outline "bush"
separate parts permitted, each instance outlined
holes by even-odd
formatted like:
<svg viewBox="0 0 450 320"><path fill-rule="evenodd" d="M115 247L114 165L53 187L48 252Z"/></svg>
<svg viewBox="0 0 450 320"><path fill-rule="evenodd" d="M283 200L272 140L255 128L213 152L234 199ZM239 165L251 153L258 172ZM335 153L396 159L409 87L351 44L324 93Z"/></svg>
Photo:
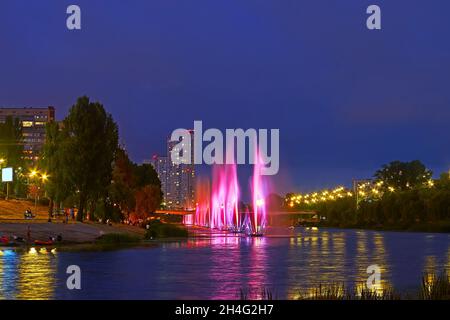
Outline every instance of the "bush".
<svg viewBox="0 0 450 320"><path fill-rule="evenodd" d="M140 241L140 237L124 233L109 233L103 235L97 239L97 243L104 244L121 244L132 243Z"/></svg>
<svg viewBox="0 0 450 320"><path fill-rule="evenodd" d="M144 239L166 238L171 237L175 237L179 238L182 237L184 238L188 236L187 229L181 226L173 224L167 223L163 223L158 220L154 220L148 223L148 228Z"/></svg>

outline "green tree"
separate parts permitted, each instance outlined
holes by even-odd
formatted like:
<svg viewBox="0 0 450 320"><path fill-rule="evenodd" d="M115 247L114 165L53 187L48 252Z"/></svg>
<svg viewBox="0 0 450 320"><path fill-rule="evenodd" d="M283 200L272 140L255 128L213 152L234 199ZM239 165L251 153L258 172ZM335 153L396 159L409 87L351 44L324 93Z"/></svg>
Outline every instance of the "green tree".
<svg viewBox="0 0 450 320"><path fill-rule="evenodd" d="M136 165L135 163L134 167L134 171L136 179L136 187L143 187L147 185L155 185L161 187L161 183L155 170L151 164L146 164Z"/></svg>
<svg viewBox="0 0 450 320"><path fill-rule="evenodd" d="M159 208L162 201L161 183L152 165L148 164L142 164L140 165L135 165L134 169L136 180L136 191L135 189L136 206L135 211L138 217L143 217Z"/></svg>
<svg viewBox="0 0 450 320"><path fill-rule="evenodd" d="M118 148L115 158L111 184L108 193L110 201L121 213L124 213L128 216L135 207L135 196L136 178L134 170L135 166L129 158L125 150Z"/></svg>
<svg viewBox="0 0 450 320"><path fill-rule="evenodd" d="M13 183L13 189L15 194L18 195L25 190L25 182L21 174L23 170L25 163L23 156L24 155L22 127L19 119L7 116L4 123L0 123L0 159L2 159L1 167L9 166L14 168L15 175Z"/></svg>
<svg viewBox="0 0 450 320"><path fill-rule="evenodd" d="M394 161L382 166L374 175L377 181L382 181L385 188L392 187L398 190L405 190L425 185L431 178L432 172L425 167L418 159L410 162Z"/></svg>
<svg viewBox="0 0 450 320"><path fill-rule="evenodd" d="M77 193L79 205L77 219L82 222L88 202L95 206L99 198L105 197L112 178L113 161L118 147L118 128L111 115L106 112L102 104L97 102L93 103L89 101L89 98L84 96L78 99L76 104L71 107L69 114L63 121L62 139L61 144L62 149L60 167L63 176L67 178L67 182L73 190Z"/></svg>
<svg viewBox="0 0 450 320"><path fill-rule="evenodd" d="M64 165L64 154L66 151L62 132L57 122L51 121L46 126L46 139L40 160L39 166L47 178L43 182L44 188L46 195L49 199L49 220L53 211L54 204L62 202L73 192L73 187L71 190L71 185L68 180L68 176L65 172L66 168Z"/></svg>
<svg viewBox="0 0 450 320"><path fill-rule="evenodd" d="M440 179L436 180L436 187L437 189L450 191L450 172L445 172L440 175Z"/></svg>
<svg viewBox="0 0 450 320"><path fill-rule="evenodd" d="M125 216L129 217L131 212L135 212L140 217L144 217L149 213L153 212L159 207L162 200L161 183L153 166L146 164L138 165L133 163L129 158L125 150L119 148L116 154L113 171L112 180L108 193L109 203L113 206L109 213L112 216L104 215L108 218L116 218L119 216ZM120 215L115 212L119 211Z"/></svg>
<svg viewBox="0 0 450 320"><path fill-rule="evenodd" d="M140 218L145 218L149 213L153 213L159 206L161 202L161 190L158 186L154 185L146 185L136 191L136 211L135 209L136 215Z"/></svg>
<svg viewBox="0 0 450 320"><path fill-rule="evenodd" d="M7 116L4 123L0 123L0 158L5 159L6 163L2 165L6 165L11 166L16 168L23 165L23 146L22 127L20 122L18 118L12 118L11 116Z"/></svg>

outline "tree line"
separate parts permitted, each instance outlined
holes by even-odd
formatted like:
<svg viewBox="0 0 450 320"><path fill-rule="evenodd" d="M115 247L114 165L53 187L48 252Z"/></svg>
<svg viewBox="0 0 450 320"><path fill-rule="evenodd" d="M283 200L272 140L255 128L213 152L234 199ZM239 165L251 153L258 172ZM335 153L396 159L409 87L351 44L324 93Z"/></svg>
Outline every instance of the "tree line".
<svg viewBox="0 0 450 320"><path fill-rule="evenodd" d="M27 191L26 179L23 173L29 162L23 157L24 153L22 126L19 119L7 116L4 122L0 124L0 168L9 167L14 167L15 178L11 184L11 193L20 196L25 196ZM6 185L2 184L0 191L1 195L6 193Z"/></svg>
<svg viewBox="0 0 450 320"><path fill-rule="evenodd" d="M18 119L8 118L4 124L0 124L0 157L7 159L9 165L15 168L16 185L25 185L25 191L30 188L30 169L37 168L41 173L45 171L45 181L39 181L39 186L42 190L43 197L48 200L50 217L54 211L64 207L76 207L78 211L77 216L78 221L88 218L92 220L103 219L121 220L131 218L142 218L159 208L162 199L161 184L155 171L150 164L136 164L131 161L125 149L119 145L119 132L117 124L100 102L91 102L88 97L84 96L77 99L76 103L71 107L67 116L62 122L53 121L46 124L46 140L37 163L25 160L23 154L23 140L21 126ZM18 189L15 196L24 196Z"/></svg>
<svg viewBox="0 0 450 320"><path fill-rule="evenodd" d="M373 176L373 185L377 185L377 194L360 197L358 202L356 197L358 190L354 190L353 196L312 204L314 203L296 205L293 209L303 209L316 210L319 215L326 218L325 224L330 226L371 228L450 232L450 177L449 172L443 173L435 180L431 179L432 171L428 169L419 160L408 162L394 161L381 167Z"/></svg>

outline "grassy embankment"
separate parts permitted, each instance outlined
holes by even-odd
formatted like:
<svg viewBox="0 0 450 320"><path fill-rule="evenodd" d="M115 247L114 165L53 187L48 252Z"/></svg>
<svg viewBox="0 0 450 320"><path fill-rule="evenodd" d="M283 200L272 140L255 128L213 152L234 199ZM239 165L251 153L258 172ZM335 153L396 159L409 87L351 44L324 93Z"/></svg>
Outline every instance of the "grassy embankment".
<svg viewBox="0 0 450 320"><path fill-rule="evenodd" d="M35 240L47 241L51 237L62 236L63 241L56 245L70 249L91 248L93 244L100 248L109 248L140 244L143 239L154 240L172 238L184 238L188 236L187 230L182 225L154 221L150 222L148 231L141 227L118 224L108 225L100 223L86 221L82 223L75 221L69 220L69 223L63 223L63 217L52 219L52 223L48 223L47 207L43 206L39 206L34 207L34 203L24 200L0 200L0 236L4 235L11 238L17 236L28 240L28 233L30 230L30 240L19 245L33 244ZM24 219L23 212L29 208L37 216L32 219Z"/></svg>

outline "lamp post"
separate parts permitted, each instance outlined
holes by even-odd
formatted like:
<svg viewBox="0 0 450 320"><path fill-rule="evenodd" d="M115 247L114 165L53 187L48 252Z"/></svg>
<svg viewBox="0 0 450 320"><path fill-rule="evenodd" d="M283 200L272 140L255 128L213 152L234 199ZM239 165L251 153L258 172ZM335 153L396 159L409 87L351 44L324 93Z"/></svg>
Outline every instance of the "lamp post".
<svg viewBox="0 0 450 320"><path fill-rule="evenodd" d="M30 178L33 179L38 176L39 172L35 169L34 169L32 170L31 170L28 176L30 182ZM38 187L39 186L35 185L36 188L34 192L35 204L35 211L37 208L37 199Z"/></svg>
<svg viewBox="0 0 450 320"><path fill-rule="evenodd" d="M353 192L355 196L355 206L357 211L359 208L359 204L361 201L360 196L364 197L365 196L363 191L360 190L360 185L361 187L371 183L373 181L370 179L353 179Z"/></svg>
<svg viewBox="0 0 450 320"><path fill-rule="evenodd" d="M47 173L42 173L41 175L41 179L43 186L47 180L48 180L49 176ZM49 222L53 221L52 220L52 215L50 209L49 209L48 221ZM45 191L44 197L46 197L46 193ZM53 206L50 206L48 207L50 208L51 207Z"/></svg>
<svg viewBox="0 0 450 320"><path fill-rule="evenodd" d="M0 170L2 169L4 162L5 164L5 160L4 158L0 158ZM8 200L9 196L9 184L7 181L7 192L5 200Z"/></svg>

